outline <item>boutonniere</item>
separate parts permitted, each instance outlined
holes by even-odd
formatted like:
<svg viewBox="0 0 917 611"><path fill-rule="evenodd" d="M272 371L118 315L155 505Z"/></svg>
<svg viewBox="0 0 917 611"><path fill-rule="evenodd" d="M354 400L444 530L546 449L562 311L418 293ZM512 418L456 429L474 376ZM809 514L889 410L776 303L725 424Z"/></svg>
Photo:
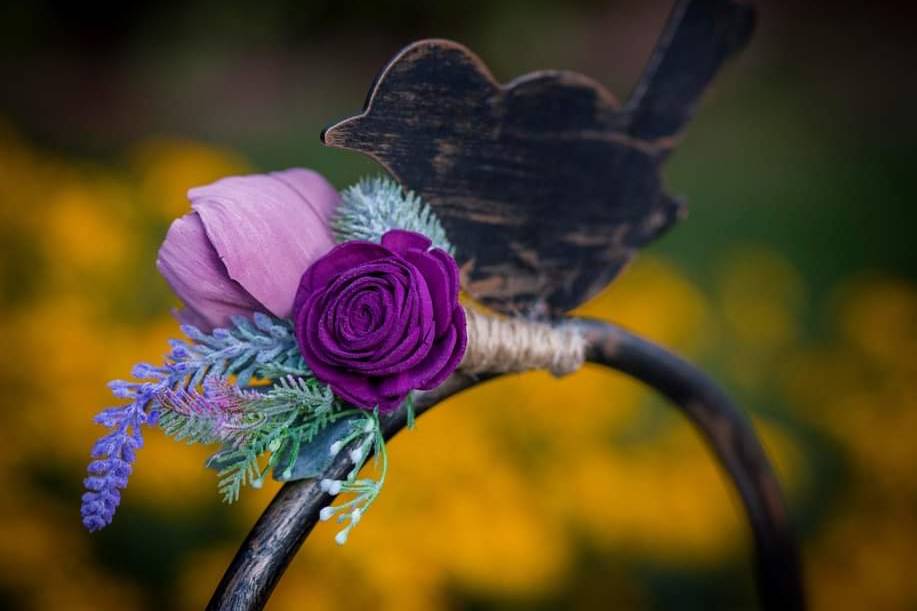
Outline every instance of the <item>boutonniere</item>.
<svg viewBox="0 0 917 611"><path fill-rule="evenodd" d="M191 212L173 222L160 249L156 266L184 304L176 313L186 340L174 340L162 365L139 363L132 372L135 381L112 381L111 390L126 404L102 411L95 420L112 430L94 444L82 506L83 524L93 532L111 523L147 427L156 426L177 440L217 447L206 465L217 471L218 489L226 502L236 501L243 486L258 487L269 474L281 481L317 476L334 457L346 450L353 467L346 479L321 481L321 488L333 496L348 492L352 498L320 512L323 519L337 518L342 525L336 540L342 544L378 495L385 480L388 460L379 417L404 405L411 412L412 391L437 388L458 368L471 372L547 368L560 375L577 369L583 360L583 341L576 332L525 320L489 317L460 304L460 271L442 225L427 205L389 179L367 179L339 194L323 177L309 170L295 169L270 174L227 178L190 191ZM376 479L357 477L370 456L376 456Z"/></svg>

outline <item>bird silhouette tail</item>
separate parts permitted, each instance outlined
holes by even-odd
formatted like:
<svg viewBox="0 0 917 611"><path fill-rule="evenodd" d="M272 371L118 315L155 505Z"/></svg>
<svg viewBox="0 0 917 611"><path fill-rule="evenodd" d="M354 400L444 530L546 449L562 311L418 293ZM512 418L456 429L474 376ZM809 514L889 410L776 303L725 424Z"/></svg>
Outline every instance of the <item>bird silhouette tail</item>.
<svg viewBox="0 0 917 611"><path fill-rule="evenodd" d="M627 103L631 116L629 127L630 134L635 138L652 141L674 138L692 115L702 93L724 61L742 49L748 42L755 25L755 10L750 1L736 0L678 0L641 79Z"/></svg>

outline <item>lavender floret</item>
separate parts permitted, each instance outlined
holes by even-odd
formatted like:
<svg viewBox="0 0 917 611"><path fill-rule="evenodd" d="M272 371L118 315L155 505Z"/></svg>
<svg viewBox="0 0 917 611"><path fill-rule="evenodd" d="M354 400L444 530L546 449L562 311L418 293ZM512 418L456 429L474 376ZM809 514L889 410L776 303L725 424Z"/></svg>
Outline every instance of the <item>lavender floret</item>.
<svg viewBox="0 0 917 611"><path fill-rule="evenodd" d="M159 389L168 387L173 380L170 376L155 368L145 364L148 369L143 372L150 377L156 376L156 383L134 383L118 381L110 385L116 397L133 399L127 406L105 409L95 417L95 421L111 429L109 433L97 440L90 453L93 459L88 468L89 475L83 482L87 490L82 497L81 515L84 526L93 533L110 523L120 502L120 490L126 487L136 452L143 445L142 428L157 418L155 409L146 410Z"/></svg>
<svg viewBox="0 0 917 611"><path fill-rule="evenodd" d="M94 443L91 452L92 459L84 483L86 490L82 497L81 517L87 530L96 531L110 524L121 499L121 490L126 487L137 450L143 446L142 427L157 425L160 415L160 399L171 391L196 388L209 376L235 375L239 386L245 386L252 377L271 378L281 375L301 375L307 373L293 335L291 322L257 314L254 325L244 317L234 317L232 328L217 329L209 335L187 324L181 329L193 341L171 340L171 350L162 367L140 362L131 372L139 381L114 380L108 384L115 398L130 400L126 405L104 409L94 420L112 430Z"/></svg>

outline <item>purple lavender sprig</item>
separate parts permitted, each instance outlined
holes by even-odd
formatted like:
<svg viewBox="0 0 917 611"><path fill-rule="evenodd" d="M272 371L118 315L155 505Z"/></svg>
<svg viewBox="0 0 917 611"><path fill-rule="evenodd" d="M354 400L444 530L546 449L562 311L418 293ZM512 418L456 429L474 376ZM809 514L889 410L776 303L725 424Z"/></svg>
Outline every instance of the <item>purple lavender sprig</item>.
<svg viewBox="0 0 917 611"><path fill-rule="evenodd" d="M158 417L156 398L159 393L181 382L187 375L187 369L181 364L172 364L160 367L142 363L134 367L132 374L136 378L149 380L144 382L113 381L108 385L116 397L131 400L127 405L105 409L93 419L112 430L97 440L91 450L92 460L88 467L88 476L84 480L86 491L82 497L81 515L84 526L92 533L110 524L120 501L120 490L126 487L136 452L143 445L142 426L154 424Z"/></svg>
<svg viewBox="0 0 917 611"><path fill-rule="evenodd" d="M84 526L94 532L111 523L131 471L136 452L143 444L142 430L144 426L157 424L160 413L160 399L166 391L198 387L207 376L235 375L242 386L252 377L267 378L285 374L306 374L293 334L291 323L256 313L252 321L236 316L230 329L215 329L210 335L188 325L182 326L182 332L193 341L171 340L172 348L163 367L142 363L135 366L131 374L140 381L114 381L108 384L116 398L129 400L126 405L106 409L95 417L95 421L112 430L94 443L91 453L92 458L84 484L87 490L82 497L81 515Z"/></svg>

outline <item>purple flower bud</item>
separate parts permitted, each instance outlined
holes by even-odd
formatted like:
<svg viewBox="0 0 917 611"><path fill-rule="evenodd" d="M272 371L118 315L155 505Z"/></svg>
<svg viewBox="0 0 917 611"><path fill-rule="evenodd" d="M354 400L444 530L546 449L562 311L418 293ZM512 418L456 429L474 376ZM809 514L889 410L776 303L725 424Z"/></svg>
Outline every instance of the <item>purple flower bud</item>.
<svg viewBox="0 0 917 611"><path fill-rule="evenodd" d="M233 315L249 316L256 311L266 311L282 318L290 317L298 283L303 271L334 245L328 221L339 200L339 195L330 183L312 170L292 169L271 174L224 178L208 186L191 189L189 193L193 212L174 221L159 252L157 267L187 308L179 314L182 321L207 331L230 324Z"/></svg>
<svg viewBox="0 0 917 611"><path fill-rule="evenodd" d="M91 531L99 530L110 523L120 500L120 489L125 487L132 468L131 463L135 456L135 449L141 445L140 428L145 422L145 416L142 409L135 409L135 403L124 407L107 410L106 424L114 429L96 442L90 454L96 459L91 462L88 469L89 475L84 481L87 492L82 495L81 517L86 528Z"/></svg>

